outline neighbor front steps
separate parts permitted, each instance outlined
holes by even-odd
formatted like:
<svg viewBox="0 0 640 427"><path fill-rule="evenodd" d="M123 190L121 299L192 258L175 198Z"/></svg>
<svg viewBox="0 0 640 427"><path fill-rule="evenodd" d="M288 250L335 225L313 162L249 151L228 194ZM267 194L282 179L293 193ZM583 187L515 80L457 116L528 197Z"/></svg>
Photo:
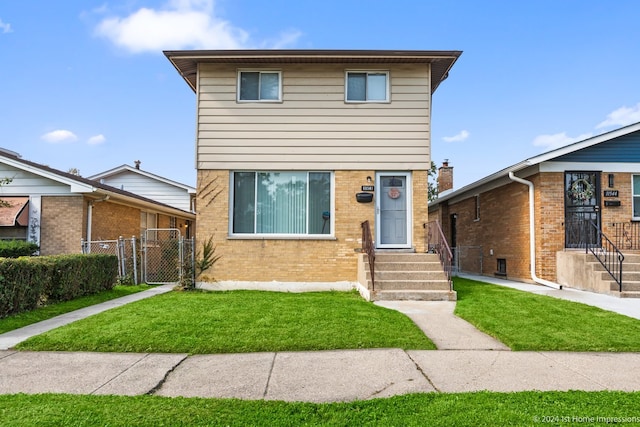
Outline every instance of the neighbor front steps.
<svg viewBox="0 0 640 427"><path fill-rule="evenodd" d="M601 264L595 259L589 263L593 271L600 275L599 280L610 288L609 294L623 298L640 298L640 254L634 253L625 253L622 268L622 292L620 292L620 287L611 277Z"/></svg>
<svg viewBox="0 0 640 427"><path fill-rule="evenodd" d="M363 256L365 276L362 285L366 286L370 294L370 300L419 300L442 301L456 301L456 292L451 290L437 254L412 253L376 252L375 265L375 280L372 286L367 256Z"/></svg>

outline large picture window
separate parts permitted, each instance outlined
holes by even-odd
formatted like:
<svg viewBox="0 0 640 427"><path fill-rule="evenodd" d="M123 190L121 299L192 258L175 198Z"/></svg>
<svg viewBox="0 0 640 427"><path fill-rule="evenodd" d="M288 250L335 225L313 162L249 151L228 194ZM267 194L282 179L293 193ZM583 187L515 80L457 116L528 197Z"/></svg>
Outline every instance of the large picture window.
<svg viewBox="0 0 640 427"><path fill-rule="evenodd" d="M232 176L232 234L267 234L290 235L328 235L332 233L330 216L332 195L331 172L282 172L234 172Z"/></svg>
<svg viewBox="0 0 640 427"><path fill-rule="evenodd" d="M280 101L281 97L281 73L277 71L240 71L238 77L238 101Z"/></svg>
<svg viewBox="0 0 640 427"><path fill-rule="evenodd" d="M346 73L346 100L349 102L384 102L389 101L388 72L375 72L351 71Z"/></svg>

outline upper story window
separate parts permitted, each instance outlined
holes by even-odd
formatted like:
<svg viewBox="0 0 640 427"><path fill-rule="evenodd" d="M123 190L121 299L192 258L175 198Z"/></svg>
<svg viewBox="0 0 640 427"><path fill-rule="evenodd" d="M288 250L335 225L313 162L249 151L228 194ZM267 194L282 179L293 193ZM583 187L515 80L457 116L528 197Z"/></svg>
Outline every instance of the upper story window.
<svg viewBox="0 0 640 427"><path fill-rule="evenodd" d="M277 71L240 71L238 74L238 101L281 101L281 72Z"/></svg>
<svg viewBox="0 0 640 427"><path fill-rule="evenodd" d="M367 72L365 71L348 71L346 74L346 102L389 102L389 73L384 71Z"/></svg>

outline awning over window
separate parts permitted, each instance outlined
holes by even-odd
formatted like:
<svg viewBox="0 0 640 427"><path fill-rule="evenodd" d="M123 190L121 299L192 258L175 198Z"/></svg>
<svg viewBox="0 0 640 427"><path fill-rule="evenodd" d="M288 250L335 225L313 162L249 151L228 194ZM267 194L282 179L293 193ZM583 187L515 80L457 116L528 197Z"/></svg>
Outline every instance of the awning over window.
<svg viewBox="0 0 640 427"><path fill-rule="evenodd" d="M28 226L29 218L29 208L28 210L29 197L0 197L0 226L6 227L21 226Z"/></svg>

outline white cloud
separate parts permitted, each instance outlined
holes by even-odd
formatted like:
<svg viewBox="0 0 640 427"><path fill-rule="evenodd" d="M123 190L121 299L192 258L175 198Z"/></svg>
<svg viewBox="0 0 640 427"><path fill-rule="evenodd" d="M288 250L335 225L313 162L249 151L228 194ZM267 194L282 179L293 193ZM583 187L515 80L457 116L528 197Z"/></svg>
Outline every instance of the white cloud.
<svg viewBox="0 0 640 427"><path fill-rule="evenodd" d="M447 142L458 142L466 140L470 135L469 131L463 130L457 134L453 136L447 137L443 137L442 139Z"/></svg>
<svg viewBox="0 0 640 427"><path fill-rule="evenodd" d="M618 126L625 126L633 123L640 122L640 102L636 106L632 107L627 107L625 106L617 109L607 115L607 118L596 126L597 129L605 127Z"/></svg>
<svg viewBox="0 0 640 427"><path fill-rule="evenodd" d="M540 135L536 137L533 141L533 145L542 147L547 150L551 150L565 146L575 142L589 138L593 135L589 133L580 135L576 137L571 137L566 134L566 132L559 133L550 135Z"/></svg>
<svg viewBox="0 0 640 427"><path fill-rule="evenodd" d="M73 142L77 140L77 136L72 132L68 130L56 130L47 133L41 136L41 139L47 142L52 143L56 143Z"/></svg>
<svg viewBox="0 0 640 427"><path fill-rule="evenodd" d="M237 49L245 47L249 37L247 32L215 16L213 12L214 0L173 0L160 10L142 8L125 17L111 17L103 20L96 29L97 34L108 39L116 45L124 48L134 53L149 51L157 52L167 49Z"/></svg>
<svg viewBox="0 0 640 427"><path fill-rule="evenodd" d="M87 143L90 145L98 145L104 143L106 140L105 136L101 134L90 137L87 141Z"/></svg>
<svg viewBox="0 0 640 427"><path fill-rule="evenodd" d="M4 23L1 18L0 21L0 33L9 33L13 31L10 24L8 23Z"/></svg>

